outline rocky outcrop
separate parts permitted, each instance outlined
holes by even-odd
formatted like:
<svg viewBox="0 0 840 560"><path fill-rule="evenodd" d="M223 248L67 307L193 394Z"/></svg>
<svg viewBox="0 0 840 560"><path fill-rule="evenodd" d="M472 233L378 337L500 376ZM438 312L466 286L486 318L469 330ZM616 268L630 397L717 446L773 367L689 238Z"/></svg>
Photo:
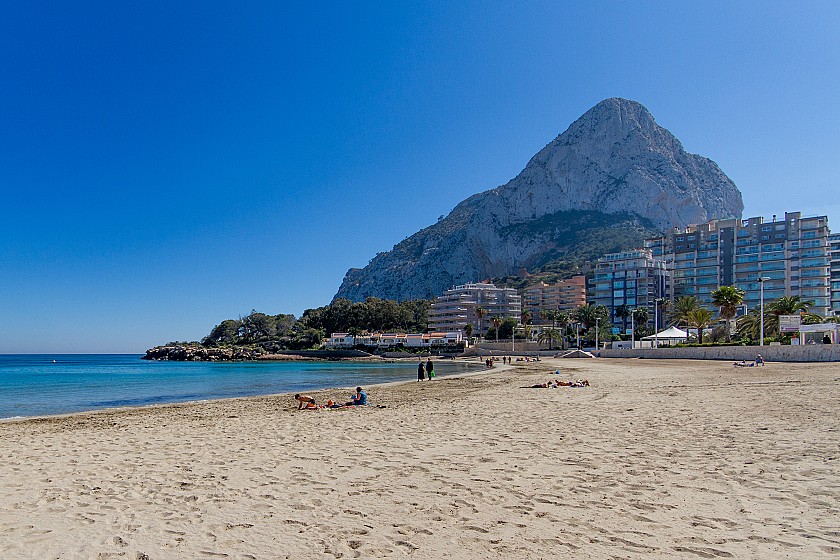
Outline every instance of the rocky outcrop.
<svg viewBox="0 0 840 560"><path fill-rule="evenodd" d="M656 124L650 113L638 102L615 98L598 103L532 158L520 174L505 185L475 195L460 203L447 217L396 245L392 251L378 254L365 269L349 269L336 296L359 302L369 296L399 300L434 297L455 284L514 274L535 267L579 249L575 237L580 228L565 226L577 216L586 216L584 228L594 217L600 231L617 233L616 238L625 240L613 250L632 249L644 235L722 217L739 217L743 209L742 196L732 181L709 159L685 152L681 144L670 132Z"/></svg>
<svg viewBox="0 0 840 560"><path fill-rule="evenodd" d="M147 350L142 359L162 361L325 361L352 360L380 360L379 356L374 356L366 352L355 350L304 350L293 352L269 352L258 346L204 347L197 343L171 344L159 346Z"/></svg>
<svg viewBox="0 0 840 560"><path fill-rule="evenodd" d="M230 347L208 348L195 344L169 344L148 349L142 359L166 361L245 361L259 359L266 354L262 349L245 347Z"/></svg>

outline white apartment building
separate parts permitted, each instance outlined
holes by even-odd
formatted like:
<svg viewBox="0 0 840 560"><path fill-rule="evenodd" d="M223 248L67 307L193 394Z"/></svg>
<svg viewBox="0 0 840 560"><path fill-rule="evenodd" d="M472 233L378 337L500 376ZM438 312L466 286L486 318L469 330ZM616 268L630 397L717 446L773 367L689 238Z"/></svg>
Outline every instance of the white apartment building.
<svg viewBox="0 0 840 560"><path fill-rule="evenodd" d="M348 333L333 333L325 342L325 347L333 349L352 348L357 345L382 348L400 347L411 348L434 348L440 346L453 346L463 342L463 336L460 331L453 332L407 333L370 333L354 336Z"/></svg>
<svg viewBox="0 0 840 560"><path fill-rule="evenodd" d="M466 324L472 324L474 334L485 334L492 324L492 317L498 317L502 319L510 318L520 322L522 310L522 298L514 288L500 288L488 283L471 283L453 287L433 301L429 314L429 328L433 331L446 331L463 330Z"/></svg>

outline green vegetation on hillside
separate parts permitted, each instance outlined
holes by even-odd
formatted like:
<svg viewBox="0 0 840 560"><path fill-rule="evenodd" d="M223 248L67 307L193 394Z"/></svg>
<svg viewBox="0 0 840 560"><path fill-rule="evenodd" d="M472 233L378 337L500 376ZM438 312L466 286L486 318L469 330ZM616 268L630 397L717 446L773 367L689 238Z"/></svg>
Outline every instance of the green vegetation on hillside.
<svg viewBox="0 0 840 560"><path fill-rule="evenodd" d="M608 214L595 211L564 211L547 215L532 221L508 226L501 231L506 236L523 239L523 243L541 243L544 248L538 259L525 264L523 274L493 278L493 282L500 286L521 289L540 281L550 283L579 274L585 274L592 269L596 260L606 254L643 247L645 237L653 237L661 234L647 220L631 214Z"/></svg>
<svg viewBox="0 0 840 560"><path fill-rule="evenodd" d="M356 303L340 298L326 306L306 310L299 320L290 314L269 315L252 310L249 315L235 319L228 319L215 326L201 342L204 347L238 346L257 346L269 352L306 349L318 347L324 337L334 332L385 332L389 331L426 332L430 302L425 300L416 300L401 302L372 298Z"/></svg>

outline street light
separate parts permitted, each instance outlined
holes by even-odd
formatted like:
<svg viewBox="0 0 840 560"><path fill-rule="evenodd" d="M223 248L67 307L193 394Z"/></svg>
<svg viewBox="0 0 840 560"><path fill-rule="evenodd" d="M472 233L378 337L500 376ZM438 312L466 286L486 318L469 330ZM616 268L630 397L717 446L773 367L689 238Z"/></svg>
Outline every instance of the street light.
<svg viewBox="0 0 840 560"><path fill-rule="evenodd" d="M515 353L515 336L516 326L513 327L512 336L512 349L511 354Z"/></svg>
<svg viewBox="0 0 840 560"><path fill-rule="evenodd" d="M634 321L635 309L633 309L630 314L631 320L631 349L635 349L635 343L634 336L635 332Z"/></svg>
<svg viewBox="0 0 840 560"><path fill-rule="evenodd" d="M758 281L760 288L760 346L764 346L764 282L765 282L771 279L768 277L759 277Z"/></svg>
<svg viewBox="0 0 840 560"><path fill-rule="evenodd" d="M654 300L655 308L655 318L654 331L655 348L658 348L658 311L659 305L661 300L658 298Z"/></svg>
<svg viewBox="0 0 840 560"><path fill-rule="evenodd" d="M599 339L598 335L599 327L599 317L596 317L596 322L595 343L595 348L597 352L599 348Z"/></svg>

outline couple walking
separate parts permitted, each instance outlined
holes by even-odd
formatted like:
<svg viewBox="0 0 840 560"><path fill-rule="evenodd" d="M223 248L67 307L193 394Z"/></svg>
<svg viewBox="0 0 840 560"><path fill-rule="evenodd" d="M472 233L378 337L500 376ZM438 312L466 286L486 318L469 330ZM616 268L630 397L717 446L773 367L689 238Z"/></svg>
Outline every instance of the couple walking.
<svg viewBox="0 0 840 560"><path fill-rule="evenodd" d="M418 371L418 381L423 381L428 374L428 380L431 381L435 376L434 365L430 357L424 366L423 358L419 358Z"/></svg>

